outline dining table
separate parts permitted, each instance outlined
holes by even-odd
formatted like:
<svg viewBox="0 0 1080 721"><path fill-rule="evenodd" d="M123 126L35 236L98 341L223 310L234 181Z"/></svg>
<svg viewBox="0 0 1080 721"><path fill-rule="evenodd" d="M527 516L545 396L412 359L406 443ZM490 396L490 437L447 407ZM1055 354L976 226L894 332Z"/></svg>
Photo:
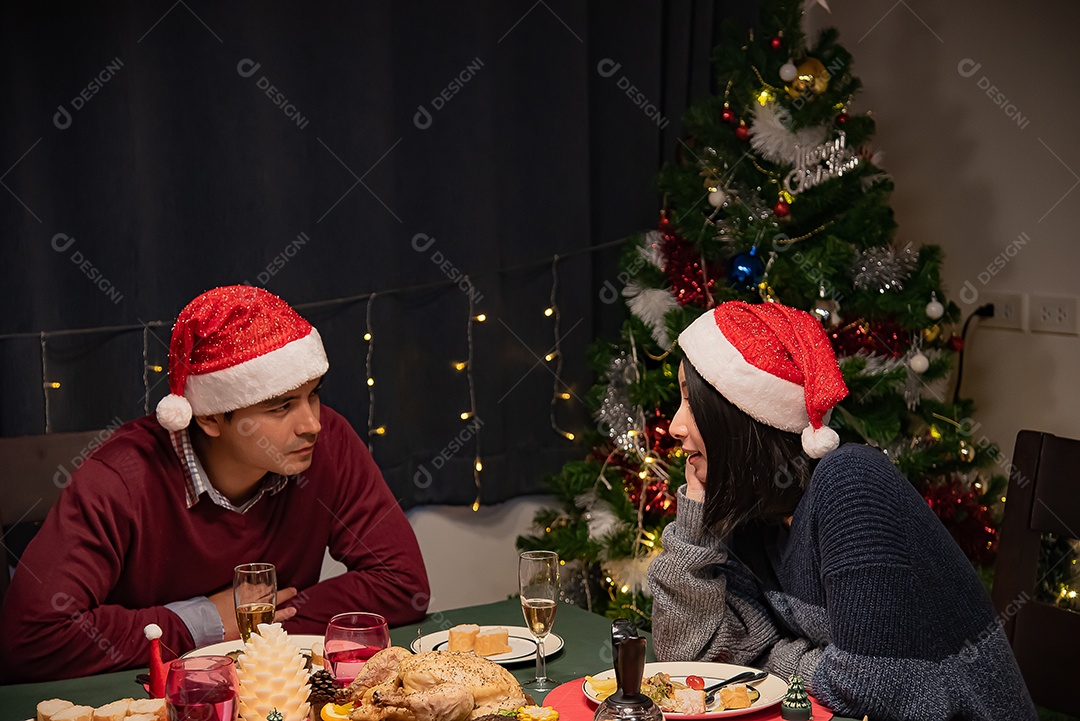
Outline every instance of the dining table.
<svg viewBox="0 0 1080 721"><path fill-rule="evenodd" d="M591 721L596 707L582 692L583 676L596 674L612 668L611 620L569 604L559 604L552 632L563 640L562 648L548 655L547 675L560 685L548 692L529 691L536 703L554 707L560 713L560 721ZM148 670L143 668L70 679L0 686L0 721L24 721L35 718L36 704L43 700L57 698L95 707L126 697L145 697L144 688L136 683L136 676ZM417 638L447 630L459 624L476 624L484 626L523 626L521 602L513 597L497 602L429 613L421 622L390 629L391 644L408 648ZM740 721L772 721L780 718L779 705L737 716ZM530 660L507 667L519 681L524 683L535 675L535 662ZM832 714L814 702L814 719L831 719ZM648 632L640 632L648 640L646 662L656 661Z"/></svg>

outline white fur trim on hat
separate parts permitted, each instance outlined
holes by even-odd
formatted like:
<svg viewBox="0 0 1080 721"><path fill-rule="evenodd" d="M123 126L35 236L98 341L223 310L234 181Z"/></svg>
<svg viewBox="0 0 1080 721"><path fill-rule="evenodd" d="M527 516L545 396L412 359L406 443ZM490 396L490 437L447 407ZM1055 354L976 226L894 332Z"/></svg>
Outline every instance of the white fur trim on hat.
<svg viewBox="0 0 1080 721"><path fill-rule="evenodd" d="M313 327L310 333L277 349L231 367L204 374L190 374L187 378L184 393L194 414L200 416L227 412L250 406L283 394L325 374L328 369L328 361L318 332Z"/></svg>
<svg viewBox="0 0 1080 721"><path fill-rule="evenodd" d="M188 427L192 416L192 408L187 399L181 396L169 394L162 398L156 408L156 416L160 424L169 431L178 431Z"/></svg>
<svg viewBox="0 0 1080 721"><path fill-rule="evenodd" d="M144 633L147 639L150 640L160 639L163 633L161 628L156 624L151 623L144 627Z"/></svg>
<svg viewBox="0 0 1080 721"><path fill-rule="evenodd" d="M689 325L679 336L678 343L698 373L727 399L756 420L787 432L800 432L809 425L804 388L800 385L773 375L747 362L740 352L731 344L717 326L713 312L706 312Z"/></svg>

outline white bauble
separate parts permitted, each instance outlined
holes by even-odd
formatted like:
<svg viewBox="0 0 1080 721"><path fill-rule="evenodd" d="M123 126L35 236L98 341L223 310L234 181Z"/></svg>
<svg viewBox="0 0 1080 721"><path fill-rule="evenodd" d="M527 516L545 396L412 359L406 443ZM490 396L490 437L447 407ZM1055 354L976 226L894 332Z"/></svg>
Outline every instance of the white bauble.
<svg viewBox="0 0 1080 721"><path fill-rule="evenodd" d="M790 82L796 78L798 73L796 66L790 60L780 67L779 72L780 79L786 82Z"/></svg>
<svg viewBox="0 0 1080 721"><path fill-rule="evenodd" d="M726 201L728 196L723 190L717 188L717 190L710 192L708 196L708 201L711 206L717 208L721 207Z"/></svg>
<svg viewBox="0 0 1080 721"><path fill-rule="evenodd" d="M929 359L920 352L910 358L909 362L909 366L912 371L917 374L921 374L925 372L929 369L930 363Z"/></svg>

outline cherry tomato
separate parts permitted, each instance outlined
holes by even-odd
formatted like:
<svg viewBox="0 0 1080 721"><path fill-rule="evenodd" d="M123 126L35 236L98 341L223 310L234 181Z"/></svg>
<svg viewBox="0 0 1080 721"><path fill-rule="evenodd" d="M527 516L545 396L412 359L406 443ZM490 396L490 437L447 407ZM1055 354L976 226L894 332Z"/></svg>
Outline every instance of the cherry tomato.
<svg viewBox="0 0 1080 721"><path fill-rule="evenodd" d="M704 680L701 676L691 675L686 678L685 684L692 689L699 690L703 690L705 685Z"/></svg>

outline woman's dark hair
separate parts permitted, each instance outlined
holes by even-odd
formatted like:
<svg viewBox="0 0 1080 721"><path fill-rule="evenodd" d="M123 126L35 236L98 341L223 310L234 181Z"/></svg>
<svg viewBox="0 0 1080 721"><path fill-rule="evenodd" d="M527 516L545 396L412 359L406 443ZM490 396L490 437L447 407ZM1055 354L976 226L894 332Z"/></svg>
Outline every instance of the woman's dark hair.
<svg viewBox="0 0 1080 721"><path fill-rule="evenodd" d="M759 520L777 522L791 515L802 496L816 463L803 452L800 434L780 430L756 420L730 402L703 378L688 360L683 365L690 409L705 446L707 469L705 485L704 524L723 537L748 521Z"/></svg>

